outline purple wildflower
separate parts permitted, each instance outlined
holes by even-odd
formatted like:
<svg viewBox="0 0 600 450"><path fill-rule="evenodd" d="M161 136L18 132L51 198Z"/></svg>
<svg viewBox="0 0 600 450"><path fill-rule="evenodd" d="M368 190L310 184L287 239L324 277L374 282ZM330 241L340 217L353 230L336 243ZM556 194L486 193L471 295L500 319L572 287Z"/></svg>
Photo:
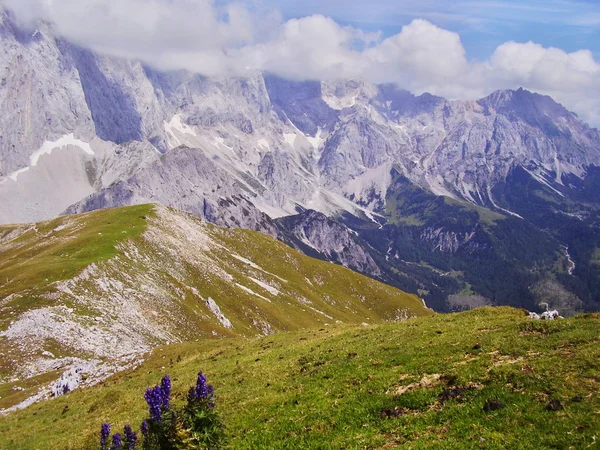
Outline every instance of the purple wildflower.
<svg viewBox="0 0 600 450"><path fill-rule="evenodd" d="M215 407L214 398L214 389L212 385L208 385L208 387L207 389L209 402L208 405L211 409Z"/></svg>
<svg viewBox="0 0 600 450"><path fill-rule="evenodd" d="M155 387L147 389L144 397L148 405L151 419L156 421L160 423L162 414L161 407L163 403L163 395L162 390L159 385Z"/></svg>
<svg viewBox="0 0 600 450"><path fill-rule="evenodd" d="M107 422L101 426L100 439L100 446L101 450L106 450L107 446L107 440L110 434L110 426Z"/></svg>
<svg viewBox="0 0 600 450"><path fill-rule="evenodd" d="M112 450L118 450L122 449L122 442L121 435L118 433L117 433L113 435L113 443L111 449Z"/></svg>
<svg viewBox="0 0 600 450"><path fill-rule="evenodd" d="M214 395L214 389L212 385L207 385L207 377L201 371L198 375L196 386L191 388L188 394L188 402L192 403L197 402L203 400L210 400L209 406L214 406L211 401Z"/></svg>
<svg viewBox="0 0 600 450"><path fill-rule="evenodd" d="M196 390L193 386L189 388L187 399L189 404L193 403L197 400L196 397Z"/></svg>
<svg viewBox="0 0 600 450"><path fill-rule="evenodd" d="M149 430L149 426L147 421L145 420L144 420L141 425L141 431L142 435L146 438L148 438Z"/></svg>
<svg viewBox="0 0 600 450"><path fill-rule="evenodd" d="M161 386L160 386L162 393L162 404L163 408L168 410L170 407L171 384L171 381L169 375L165 375L162 379L161 382Z"/></svg>
<svg viewBox="0 0 600 450"><path fill-rule="evenodd" d="M198 375L198 377L196 387L196 399L206 398L208 394L208 389L206 383L207 380L206 375L204 375L201 371Z"/></svg>
<svg viewBox="0 0 600 450"><path fill-rule="evenodd" d="M136 433L134 432L129 424L127 424L124 428L125 446L123 447L127 450L131 450L134 449L138 441L138 438Z"/></svg>

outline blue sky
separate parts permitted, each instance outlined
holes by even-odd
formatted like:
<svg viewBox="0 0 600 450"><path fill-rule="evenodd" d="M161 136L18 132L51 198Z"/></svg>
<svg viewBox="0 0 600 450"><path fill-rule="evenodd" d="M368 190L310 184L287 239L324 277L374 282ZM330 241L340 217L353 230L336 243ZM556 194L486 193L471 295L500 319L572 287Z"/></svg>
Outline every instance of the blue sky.
<svg viewBox="0 0 600 450"><path fill-rule="evenodd" d="M600 56L600 0L466 0L462 1L418 0L305 0L300 2L295 0L265 0L266 5L280 9L285 19L313 14L322 14L334 18L337 22L372 31L381 30L386 37L398 33L403 25L410 23L415 18L423 18L439 26L459 33L470 59L485 60L500 44L508 41L526 42L532 41L547 47L557 47L569 52L584 49L592 50L597 60Z"/></svg>

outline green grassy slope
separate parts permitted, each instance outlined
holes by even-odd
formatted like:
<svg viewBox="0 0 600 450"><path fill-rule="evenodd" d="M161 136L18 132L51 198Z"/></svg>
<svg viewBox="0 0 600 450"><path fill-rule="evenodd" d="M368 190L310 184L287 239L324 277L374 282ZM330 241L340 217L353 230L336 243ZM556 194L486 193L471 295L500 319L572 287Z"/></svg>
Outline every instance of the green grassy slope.
<svg viewBox="0 0 600 450"><path fill-rule="evenodd" d="M248 340L237 338L169 346L158 349L141 368L114 376L102 385L49 401L0 419L0 448L28 448L53 449L78 448L93 442L102 422L109 421L117 428L128 422L138 425L145 415L144 389L158 382L164 373L172 375L176 401L181 403L198 370L203 370L215 386L219 410L226 423L230 449L282 448L295 449L382 448L597 448L600 428L600 321L597 315L552 322L538 322L527 319L523 310L487 308L466 313L415 319L403 323L366 326L339 325ZM492 399L505 405L496 411L484 411L484 405ZM564 409L554 411L546 409L551 400L559 400ZM400 411L399 417L388 417L391 411Z"/></svg>
<svg viewBox="0 0 600 450"><path fill-rule="evenodd" d="M0 409L11 407L31 396L75 363L67 358L100 361L98 370L131 362L131 354L140 356L159 345L220 337L269 335L275 332L313 328L335 323L373 323L434 314L424 307L420 299L338 266L309 258L270 237L252 231L221 229L188 214L158 206L143 205L65 217L41 224L0 227Z"/></svg>
<svg viewBox="0 0 600 450"><path fill-rule="evenodd" d="M11 300L2 302L3 311L9 309L13 316L28 309L34 303L39 307L44 294L50 291L54 282L66 280L75 276L91 263L109 260L117 254L116 245L127 239L137 239L146 228L145 217L152 213L152 205L142 205L129 208L119 208L106 210L101 213L80 215L67 218L62 217L35 225L18 225L0 226L0 298L5 298L12 294L26 291L29 302L16 296ZM3 313L0 317L0 328L12 319L9 315Z"/></svg>

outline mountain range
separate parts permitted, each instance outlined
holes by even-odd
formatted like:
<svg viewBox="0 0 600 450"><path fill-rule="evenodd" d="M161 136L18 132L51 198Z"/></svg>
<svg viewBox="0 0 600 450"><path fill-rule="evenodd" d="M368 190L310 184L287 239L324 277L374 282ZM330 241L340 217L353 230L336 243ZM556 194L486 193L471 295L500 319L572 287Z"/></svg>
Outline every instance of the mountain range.
<svg viewBox="0 0 600 450"><path fill-rule="evenodd" d="M499 91L477 101L446 100L426 93L416 96L394 85L375 85L359 80L317 81L286 80L269 73L254 72L242 77L209 78L186 72L161 72L142 63L99 54L58 37L51 24L43 23L31 30L18 26L9 11L0 15L0 185L0 223L35 222L69 214L121 206L155 203L179 209L221 226L255 230L270 235L311 256L332 261L424 298L429 306L441 312L488 304L505 304L536 309L554 306L566 314L600 309L600 133L551 99L522 89Z"/></svg>

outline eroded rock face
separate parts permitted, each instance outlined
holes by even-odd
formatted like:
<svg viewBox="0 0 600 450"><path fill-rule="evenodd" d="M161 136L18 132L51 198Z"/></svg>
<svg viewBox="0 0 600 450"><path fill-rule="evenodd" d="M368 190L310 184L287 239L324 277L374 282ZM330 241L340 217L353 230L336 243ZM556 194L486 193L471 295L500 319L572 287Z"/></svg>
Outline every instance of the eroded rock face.
<svg viewBox="0 0 600 450"><path fill-rule="evenodd" d="M235 228L244 228L255 229L271 235L277 234L267 215L258 210L255 206L244 194L252 196L243 186L207 158L200 150L181 147L156 160L137 171L130 178L117 182L69 208L66 213L76 213L131 204L154 203L165 204L194 214L219 225Z"/></svg>
<svg viewBox="0 0 600 450"><path fill-rule="evenodd" d="M461 233L446 230L443 228L437 228L430 227L423 231L421 235L422 240L429 242L433 245L435 250L437 250L448 253L455 253L463 246L470 242L475 235L475 231L469 233L465 232Z"/></svg>
<svg viewBox="0 0 600 450"><path fill-rule="evenodd" d="M362 273L374 276L379 276L381 272L375 261L366 249L367 245L359 239L355 233L345 226L316 211L308 211L302 214L277 220L276 223L281 227L283 239L308 254L312 249L327 259L338 263Z"/></svg>
<svg viewBox="0 0 600 450"><path fill-rule="evenodd" d="M29 156L47 140L51 141L61 136L75 131L90 138L94 135L93 122L85 101L85 95L79 74L75 68L69 65L52 37L52 31L48 26L38 30L21 30L11 19L7 13L0 13L1 18L0 25L0 108L3 112L0 116L0 147L2 154L0 161L0 176L4 176L29 165Z"/></svg>

